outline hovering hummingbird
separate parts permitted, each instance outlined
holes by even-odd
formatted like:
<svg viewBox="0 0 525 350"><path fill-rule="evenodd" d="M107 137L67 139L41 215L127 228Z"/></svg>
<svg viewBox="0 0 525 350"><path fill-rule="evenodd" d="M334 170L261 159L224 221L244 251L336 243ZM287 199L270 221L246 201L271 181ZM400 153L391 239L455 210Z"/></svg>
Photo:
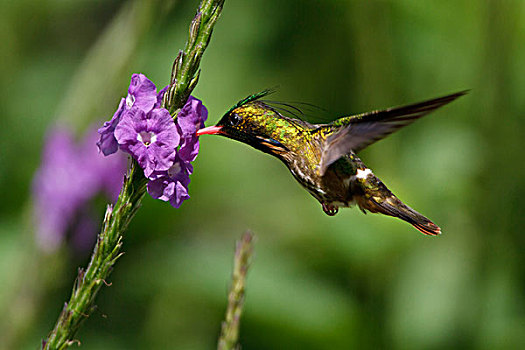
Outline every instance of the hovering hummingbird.
<svg viewBox="0 0 525 350"><path fill-rule="evenodd" d="M221 135L250 145L255 148L278 158L285 164L298 182L304 187L320 202L325 213L331 216L335 215L340 207L349 207L356 203L363 212L380 213L399 218L409 223L425 235L437 235L441 233L441 229L427 218L406 205L393 194L384 184L361 160L356 154L368 146L425 115L465 94L467 90L419 103L343 117L330 123L322 124L312 124L302 120L283 115L282 109L261 100L272 91L266 90L241 100L226 113L216 125L198 130L196 135L213 134Z"/></svg>

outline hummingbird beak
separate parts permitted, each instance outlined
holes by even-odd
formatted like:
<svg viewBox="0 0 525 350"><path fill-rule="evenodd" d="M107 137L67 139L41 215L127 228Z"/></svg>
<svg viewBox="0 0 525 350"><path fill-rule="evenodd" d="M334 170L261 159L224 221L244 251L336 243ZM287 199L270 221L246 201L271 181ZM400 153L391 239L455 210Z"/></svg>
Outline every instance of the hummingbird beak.
<svg viewBox="0 0 525 350"><path fill-rule="evenodd" d="M212 135L220 133L222 126L212 126L204 128L198 130L196 134L198 136L200 136L206 134Z"/></svg>

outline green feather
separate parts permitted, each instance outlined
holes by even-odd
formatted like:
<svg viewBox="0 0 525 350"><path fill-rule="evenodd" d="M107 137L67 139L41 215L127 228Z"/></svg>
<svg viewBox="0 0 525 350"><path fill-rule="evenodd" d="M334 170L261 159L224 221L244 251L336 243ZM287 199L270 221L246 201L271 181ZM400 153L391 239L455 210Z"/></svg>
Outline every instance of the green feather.
<svg viewBox="0 0 525 350"><path fill-rule="evenodd" d="M233 110L246 104L253 101L258 100L262 98L275 92L275 88L270 88L272 89L266 89L260 92L250 95L236 103L226 114L228 114L233 111Z"/></svg>

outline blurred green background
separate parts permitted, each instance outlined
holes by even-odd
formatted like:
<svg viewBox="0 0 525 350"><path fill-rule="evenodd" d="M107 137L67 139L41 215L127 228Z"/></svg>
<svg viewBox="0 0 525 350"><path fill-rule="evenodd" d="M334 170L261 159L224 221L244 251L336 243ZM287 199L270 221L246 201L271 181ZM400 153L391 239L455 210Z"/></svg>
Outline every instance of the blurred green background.
<svg viewBox="0 0 525 350"><path fill-rule="evenodd" d="M525 1L399 1L228 0L203 59L200 82L194 93L210 110L210 125L238 100L253 92L279 85L275 100L308 102L329 110L332 117L414 102L469 88L469 94L361 153L362 159L400 198L442 226L443 236L428 239L400 220L346 209L334 217L325 216L319 204L302 189L279 161L239 143L220 137L203 137L190 188L191 199L177 210L148 196L125 237L125 252L111 277L112 287L101 289L96 310L78 334L83 349L209 349L215 347L225 309L235 241L246 228L257 233L256 256L249 277L240 339L244 349L380 349L525 349L525 246L524 223L525 169L523 153L525 130ZM167 85L173 59L187 38L187 29L198 1L100 1L19 0L0 3L0 194L0 348L35 349L54 323L69 293L78 267L86 264L88 256L65 248L51 255L37 252L31 218L31 178L38 167L46 128L65 122L80 135L91 123L109 119L126 91L131 73L143 72L159 86Z"/></svg>

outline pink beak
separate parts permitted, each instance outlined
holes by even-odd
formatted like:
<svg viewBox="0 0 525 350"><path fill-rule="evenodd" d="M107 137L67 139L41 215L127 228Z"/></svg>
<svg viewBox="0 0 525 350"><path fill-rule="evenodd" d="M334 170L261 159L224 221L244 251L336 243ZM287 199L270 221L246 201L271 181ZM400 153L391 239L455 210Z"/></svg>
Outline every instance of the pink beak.
<svg viewBox="0 0 525 350"><path fill-rule="evenodd" d="M198 130L196 134L198 136L200 136L206 134L212 135L214 134L218 134L222 128L221 126L212 126L204 128Z"/></svg>

